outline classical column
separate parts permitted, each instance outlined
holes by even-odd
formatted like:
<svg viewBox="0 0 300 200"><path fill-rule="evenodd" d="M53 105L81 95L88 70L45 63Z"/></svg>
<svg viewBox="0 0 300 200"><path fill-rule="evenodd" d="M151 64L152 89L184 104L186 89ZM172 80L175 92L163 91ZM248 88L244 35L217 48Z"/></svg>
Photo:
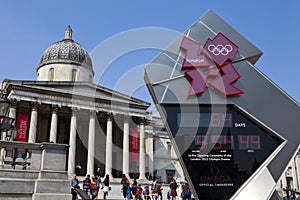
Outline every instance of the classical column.
<svg viewBox="0 0 300 200"><path fill-rule="evenodd" d="M129 118L128 116L124 116L123 134L123 174L125 174L128 178L129 176L129 144Z"/></svg>
<svg viewBox="0 0 300 200"><path fill-rule="evenodd" d="M139 140L140 143L139 148L139 172L140 174L139 179L146 179L145 172L145 160L146 162L145 155L145 120L146 119L142 118L139 125L139 133L140 131Z"/></svg>
<svg viewBox="0 0 300 200"><path fill-rule="evenodd" d="M89 128L88 145L88 150L87 167L87 174L93 175L94 173L94 163L95 145L95 121L96 113L94 111L90 111Z"/></svg>
<svg viewBox="0 0 300 200"><path fill-rule="evenodd" d="M38 104L33 102L32 107L30 122L29 135L28 142L31 143L35 143L36 141L37 126L38 114Z"/></svg>
<svg viewBox="0 0 300 200"><path fill-rule="evenodd" d="M49 142L53 142L56 143L57 141L57 133L58 117L58 106L54 105L52 107L51 127L50 130L50 137Z"/></svg>
<svg viewBox="0 0 300 200"><path fill-rule="evenodd" d="M70 148L69 146L68 164L68 174L73 174L75 173L75 169L76 151L76 144L77 120L77 109L73 107L72 112L70 128L70 137L69 142Z"/></svg>
<svg viewBox="0 0 300 200"><path fill-rule="evenodd" d="M12 101L11 99L12 105L10 108L9 113L9 117L14 118L12 119L16 119L16 115L17 103L18 103L16 99L13 99ZM16 120L15 120L12 125L15 126Z"/></svg>
<svg viewBox="0 0 300 200"><path fill-rule="evenodd" d="M154 151L153 147L154 145L153 130L151 134L147 134L146 151L148 155L148 163L147 165L150 173L153 175L154 167L153 168L154 162L153 164L154 158Z"/></svg>
<svg viewBox="0 0 300 200"><path fill-rule="evenodd" d="M15 119L13 123L12 122L12 126L14 126L16 131L16 120L17 116L16 117L17 109L17 103L18 103L16 99L12 99L11 102L12 102L12 106L10 108L9 113L9 117L13 118L14 119ZM8 139L13 140L13 130L9 130L9 134L7 135L10 135L10 138Z"/></svg>
<svg viewBox="0 0 300 200"><path fill-rule="evenodd" d="M112 124L113 118L113 114L111 113L107 113L107 123L106 140L106 158L105 173L110 175L111 177L112 173L112 151L113 147L112 134L112 128L113 128Z"/></svg>

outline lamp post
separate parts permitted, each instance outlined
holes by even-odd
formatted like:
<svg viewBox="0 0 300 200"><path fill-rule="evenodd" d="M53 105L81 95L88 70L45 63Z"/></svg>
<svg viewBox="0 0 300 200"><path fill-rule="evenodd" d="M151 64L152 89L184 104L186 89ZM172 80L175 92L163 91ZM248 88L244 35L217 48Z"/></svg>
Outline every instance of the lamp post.
<svg viewBox="0 0 300 200"><path fill-rule="evenodd" d="M7 99L6 95L1 94L0 105L0 133L2 133L4 131L8 131L12 129L13 129L13 125L12 125L15 119L9 117L9 110L12 104L10 100Z"/></svg>
<svg viewBox="0 0 300 200"><path fill-rule="evenodd" d="M12 104L11 101L8 100L5 94L1 93L0 92L1 97L0 102L0 137L2 133L3 132L7 132L5 136L2 137L3 140L10 140L11 136L11 131L8 131L12 129L13 129L13 125L14 119L10 117L9 116L9 111ZM0 164L2 167L4 163L4 159L6 152L4 148L1 148L0 153Z"/></svg>

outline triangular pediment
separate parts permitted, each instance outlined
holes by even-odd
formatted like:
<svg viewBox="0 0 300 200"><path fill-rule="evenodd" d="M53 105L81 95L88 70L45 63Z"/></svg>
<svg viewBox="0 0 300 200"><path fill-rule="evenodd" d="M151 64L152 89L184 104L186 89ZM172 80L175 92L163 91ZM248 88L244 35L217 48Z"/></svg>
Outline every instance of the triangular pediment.
<svg viewBox="0 0 300 200"><path fill-rule="evenodd" d="M150 103L144 101L112 90L111 89L100 86L86 82L64 82L42 81L30 81L8 80L3 80L8 90L14 90L15 96L19 92L21 96L25 92L32 95L33 98L39 95L51 95L55 100L55 97L62 97L66 99L84 99L87 101L103 103L108 103L122 106L124 105L145 110L150 106ZM11 91L7 91L8 93Z"/></svg>

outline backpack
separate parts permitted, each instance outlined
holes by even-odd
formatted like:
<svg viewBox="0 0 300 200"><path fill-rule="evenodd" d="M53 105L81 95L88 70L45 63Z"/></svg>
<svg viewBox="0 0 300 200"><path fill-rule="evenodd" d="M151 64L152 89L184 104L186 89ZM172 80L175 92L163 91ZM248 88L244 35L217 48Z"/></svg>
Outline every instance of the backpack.
<svg viewBox="0 0 300 200"><path fill-rule="evenodd" d="M95 180L91 180L90 190L91 189L97 189L97 182Z"/></svg>

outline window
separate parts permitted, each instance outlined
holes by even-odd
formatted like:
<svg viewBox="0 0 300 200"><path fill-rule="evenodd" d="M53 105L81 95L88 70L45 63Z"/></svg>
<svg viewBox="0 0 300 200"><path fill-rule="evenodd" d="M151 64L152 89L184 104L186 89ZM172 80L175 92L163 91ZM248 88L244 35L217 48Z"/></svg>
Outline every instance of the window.
<svg viewBox="0 0 300 200"><path fill-rule="evenodd" d="M167 183L170 183L174 177L175 175L175 170L166 170L166 177L167 181L166 179Z"/></svg>
<svg viewBox="0 0 300 200"><path fill-rule="evenodd" d="M50 68L48 76L49 81L53 81L54 79L54 68Z"/></svg>
<svg viewBox="0 0 300 200"><path fill-rule="evenodd" d="M72 80L73 82L76 81L76 77L77 71L76 69L73 69L72 72L71 82Z"/></svg>
<svg viewBox="0 0 300 200"><path fill-rule="evenodd" d="M171 156L171 142L166 142L167 144L167 151L169 156Z"/></svg>

